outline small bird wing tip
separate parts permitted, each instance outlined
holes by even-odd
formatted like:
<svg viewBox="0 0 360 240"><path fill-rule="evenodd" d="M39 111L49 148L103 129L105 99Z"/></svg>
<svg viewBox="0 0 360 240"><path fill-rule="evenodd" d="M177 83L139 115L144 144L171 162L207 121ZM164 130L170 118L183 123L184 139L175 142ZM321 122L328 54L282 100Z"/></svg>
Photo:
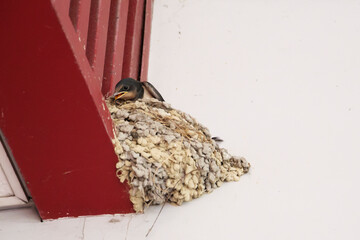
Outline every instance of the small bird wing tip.
<svg viewBox="0 0 360 240"><path fill-rule="evenodd" d="M212 137L212 139L216 142L223 142L223 139L222 139L218 137Z"/></svg>
<svg viewBox="0 0 360 240"><path fill-rule="evenodd" d="M156 88L149 82L142 82L143 85L153 97L160 101L165 101L162 96Z"/></svg>

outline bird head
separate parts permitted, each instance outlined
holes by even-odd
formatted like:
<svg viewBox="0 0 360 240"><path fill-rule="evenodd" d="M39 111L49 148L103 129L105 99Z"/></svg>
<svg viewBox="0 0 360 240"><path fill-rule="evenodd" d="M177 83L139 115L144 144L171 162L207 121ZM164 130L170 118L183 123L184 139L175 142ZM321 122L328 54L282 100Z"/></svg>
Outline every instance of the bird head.
<svg viewBox="0 0 360 240"><path fill-rule="evenodd" d="M118 82L115 87L115 91L113 97L115 101L120 100L132 100L134 101L138 99L143 97L144 93L144 89L142 83L131 78L125 78Z"/></svg>

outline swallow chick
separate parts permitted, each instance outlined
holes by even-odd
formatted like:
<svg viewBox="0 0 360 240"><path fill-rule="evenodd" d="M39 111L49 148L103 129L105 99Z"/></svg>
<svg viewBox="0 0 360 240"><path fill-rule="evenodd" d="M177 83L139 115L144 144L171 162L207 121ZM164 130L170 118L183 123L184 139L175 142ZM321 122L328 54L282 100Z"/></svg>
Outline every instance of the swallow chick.
<svg viewBox="0 0 360 240"><path fill-rule="evenodd" d="M121 100L129 100L136 101L137 99L146 98L151 98L151 97L163 102L164 100L160 93L158 91L151 83L147 82L140 82L130 78L120 80L115 87L115 92L113 96L114 101Z"/></svg>

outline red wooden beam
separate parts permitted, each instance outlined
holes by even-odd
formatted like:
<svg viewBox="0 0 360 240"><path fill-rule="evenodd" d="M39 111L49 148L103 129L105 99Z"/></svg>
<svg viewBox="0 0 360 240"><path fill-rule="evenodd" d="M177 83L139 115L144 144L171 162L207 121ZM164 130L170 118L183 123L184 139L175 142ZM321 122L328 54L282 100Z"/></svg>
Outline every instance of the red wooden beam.
<svg viewBox="0 0 360 240"><path fill-rule="evenodd" d="M102 83L105 60L106 47L108 26L110 7L111 0L96 0L91 2L90 17L87 43L86 54L90 64L92 67L100 83Z"/></svg>
<svg viewBox="0 0 360 240"><path fill-rule="evenodd" d="M129 5L129 0L112 0L111 5L109 25L106 53L104 73L104 78L102 87L102 91L105 96L107 96L112 93L114 89L117 82L121 80L121 76L122 72L126 30Z"/></svg>
<svg viewBox="0 0 360 240"><path fill-rule="evenodd" d="M89 24L90 9L91 5L89 0L71 0L70 3L69 15L76 31L78 33L79 39L82 44L84 50L86 50L87 41Z"/></svg>
<svg viewBox="0 0 360 240"><path fill-rule="evenodd" d="M104 98L101 92L102 81L99 81L99 77L94 72L87 58L86 52L84 50L81 43L79 42L77 33L74 30L71 20L69 16L69 10L70 4L64 4L64 2L70 2L70 0L51 0L56 15L63 29L63 32L69 42L71 48L74 53L74 56L82 72L84 80L87 84L87 86L94 101L105 126L109 136L113 137L113 133L112 124L109 113L105 106ZM105 47L100 48L104 49ZM105 52L101 54L105 54Z"/></svg>
<svg viewBox="0 0 360 240"><path fill-rule="evenodd" d="M130 77L135 79L139 79L139 75L141 62L142 44L143 35L144 19L145 0L132 0L129 4L128 20L127 25L126 37L125 42L125 48L123 64L122 78L126 78Z"/></svg>
<svg viewBox="0 0 360 240"><path fill-rule="evenodd" d="M71 4L71 0L63 0L61 4L61 8L60 5L57 11L58 11L58 14L64 15L64 16L68 14L69 12L69 11ZM50 1L55 3L59 0L52 0Z"/></svg>
<svg viewBox="0 0 360 240"><path fill-rule="evenodd" d="M146 1L145 22L143 34L144 34L143 39L142 47L141 66L140 81L144 82L147 81L148 74L149 58L150 46L151 28L153 9L153 0L146 0Z"/></svg>
<svg viewBox="0 0 360 240"><path fill-rule="evenodd" d="M63 0L41 1L17 0L19 1L0 1L0 14L5 21L0 21L0 49L3 55L0 66L1 77L0 86L0 126L42 218L47 219L69 216L90 215L110 213L128 213L133 211L129 197L127 184L121 184L115 176L115 164L117 160L111 140L112 132L110 117L105 105L97 75L94 74L69 16L70 2L67 6Z"/></svg>

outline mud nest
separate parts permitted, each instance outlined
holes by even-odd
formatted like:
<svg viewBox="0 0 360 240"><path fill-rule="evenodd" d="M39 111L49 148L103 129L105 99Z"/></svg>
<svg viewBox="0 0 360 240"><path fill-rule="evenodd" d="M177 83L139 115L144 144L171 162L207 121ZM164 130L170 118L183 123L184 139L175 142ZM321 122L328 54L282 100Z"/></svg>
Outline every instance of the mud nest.
<svg viewBox="0 0 360 240"><path fill-rule="evenodd" d="M209 130L189 115L173 108L167 103L152 99L143 99L133 102L128 101L120 104L108 101L107 104L113 120L116 138L114 139L115 151L120 161L116 165L117 175L121 182L127 181L130 186L130 198L136 212L141 212L149 205L168 202L180 205L185 201L189 201L213 190L228 181L238 181L241 175L249 171L250 164L242 157L236 157L229 154L225 149L220 147L211 137Z"/></svg>

